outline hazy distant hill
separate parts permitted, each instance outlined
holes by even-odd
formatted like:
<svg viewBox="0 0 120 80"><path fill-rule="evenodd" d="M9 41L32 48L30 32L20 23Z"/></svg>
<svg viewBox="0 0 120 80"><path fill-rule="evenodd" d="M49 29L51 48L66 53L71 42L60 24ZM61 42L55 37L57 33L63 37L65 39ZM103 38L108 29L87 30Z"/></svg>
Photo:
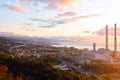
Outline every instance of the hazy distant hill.
<svg viewBox="0 0 120 80"><path fill-rule="evenodd" d="M17 42L30 43L34 43L34 42L42 44L55 44L61 42L67 42L69 41L64 38L58 37L42 38L44 37L36 37L22 36L9 36L3 37L5 36L0 36L0 40L5 41L16 43Z"/></svg>
<svg viewBox="0 0 120 80"><path fill-rule="evenodd" d="M2 37L1 35L0 39L0 43L2 41L10 43L16 43L20 42L27 43L33 43L34 42L44 44L51 44L52 42L50 40L42 38L34 37Z"/></svg>
<svg viewBox="0 0 120 80"><path fill-rule="evenodd" d="M15 43L21 41L19 40L6 37L0 37L0 42L3 43Z"/></svg>

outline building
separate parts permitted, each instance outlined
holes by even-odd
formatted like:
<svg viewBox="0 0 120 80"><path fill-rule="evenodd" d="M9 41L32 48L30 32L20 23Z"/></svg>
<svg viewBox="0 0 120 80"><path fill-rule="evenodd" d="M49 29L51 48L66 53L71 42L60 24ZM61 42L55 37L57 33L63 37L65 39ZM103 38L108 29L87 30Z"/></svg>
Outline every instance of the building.
<svg viewBox="0 0 120 80"><path fill-rule="evenodd" d="M64 65L60 64L58 65L54 65L53 68L63 70L68 70L70 69L66 66L68 65Z"/></svg>

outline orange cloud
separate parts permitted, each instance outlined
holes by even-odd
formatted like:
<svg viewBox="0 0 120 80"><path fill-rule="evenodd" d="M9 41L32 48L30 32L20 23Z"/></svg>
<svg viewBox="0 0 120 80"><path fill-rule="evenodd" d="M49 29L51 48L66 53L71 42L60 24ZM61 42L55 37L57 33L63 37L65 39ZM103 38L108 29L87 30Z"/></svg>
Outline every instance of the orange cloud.
<svg viewBox="0 0 120 80"><path fill-rule="evenodd" d="M28 0L16 0L17 5L18 4L23 3L28 3L30 1Z"/></svg>
<svg viewBox="0 0 120 80"><path fill-rule="evenodd" d="M60 4L56 7L59 9L63 9L62 10L67 8L70 7L74 6L78 4L81 4L86 2L86 0L60 0Z"/></svg>
<svg viewBox="0 0 120 80"><path fill-rule="evenodd" d="M71 22L78 21L78 20L87 18L99 16L102 14L89 14L91 15L79 16L68 19L64 19L65 22Z"/></svg>
<svg viewBox="0 0 120 80"><path fill-rule="evenodd" d="M47 0L48 2L47 1L48 5L47 8L57 9L62 10L63 10L69 7L76 6L78 4L82 4L86 2L86 0L54 0L56 1L52 0ZM51 1L51 2L50 3L50 1Z"/></svg>
<svg viewBox="0 0 120 80"><path fill-rule="evenodd" d="M66 9L70 7L76 6L76 5L85 3L88 1L84 0L16 0L16 3L19 3L17 4L22 3L27 3L31 2L35 4L35 5L39 3L39 2L44 3L47 5L43 7L46 7L48 10L48 8L51 9L49 8L53 9L57 9L62 10Z"/></svg>
<svg viewBox="0 0 120 80"><path fill-rule="evenodd" d="M10 10L14 11L23 12L27 12L28 10L29 9L21 6L15 5L7 5Z"/></svg>

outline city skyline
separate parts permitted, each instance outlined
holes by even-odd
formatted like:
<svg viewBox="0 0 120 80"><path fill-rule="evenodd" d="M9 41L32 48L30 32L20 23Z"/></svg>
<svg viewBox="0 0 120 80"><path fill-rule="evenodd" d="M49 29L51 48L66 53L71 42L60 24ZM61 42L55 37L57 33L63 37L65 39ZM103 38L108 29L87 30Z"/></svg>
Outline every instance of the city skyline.
<svg viewBox="0 0 120 80"><path fill-rule="evenodd" d="M120 9L119 3L120 1L118 0L102 0L98 1L94 0L89 1L87 0L1 0L0 3L0 11L1 9L0 20L1 24L0 25L0 35L9 36L21 36L40 37L60 37L64 39L68 39L73 40L73 42L85 44L97 43L97 44L101 45L105 44L105 29L106 25L108 25L109 39L109 45L113 45L114 25L115 24L117 24L117 31L118 41L118 45L120 45L119 38L120 40L120 31L119 33L120 27L120 15L119 7Z"/></svg>

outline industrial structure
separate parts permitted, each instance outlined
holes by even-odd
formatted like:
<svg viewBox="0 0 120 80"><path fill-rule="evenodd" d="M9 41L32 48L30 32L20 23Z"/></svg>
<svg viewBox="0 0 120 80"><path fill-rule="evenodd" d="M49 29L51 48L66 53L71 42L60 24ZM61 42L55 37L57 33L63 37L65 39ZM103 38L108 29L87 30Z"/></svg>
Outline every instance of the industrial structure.
<svg viewBox="0 0 120 80"><path fill-rule="evenodd" d="M93 50L95 53L96 49L96 43L93 43Z"/></svg>
<svg viewBox="0 0 120 80"><path fill-rule="evenodd" d="M108 25L106 25L106 50L108 50Z"/></svg>
<svg viewBox="0 0 120 80"><path fill-rule="evenodd" d="M115 58L117 54L117 26L118 25L114 24L114 50L112 54L112 57ZM108 50L108 25L106 25L106 50Z"/></svg>
<svg viewBox="0 0 120 80"><path fill-rule="evenodd" d="M114 57L116 57L117 53L117 32L116 25L115 23L114 30Z"/></svg>
<svg viewBox="0 0 120 80"><path fill-rule="evenodd" d="M117 51L117 26L115 23L114 28L114 50L113 51L109 50L108 39L109 41L108 37L108 33L109 29L108 31L108 25L106 25L106 30L105 28L106 35L106 39L105 40L106 44L105 45L105 49L103 48L99 48L101 49L96 50L96 43L93 43L93 50L91 51L83 52L82 57L83 55L84 59L88 61L89 63L91 59L91 61L96 60L106 61L112 64L116 64L114 61L115 57L116 59Z"/></svg>

